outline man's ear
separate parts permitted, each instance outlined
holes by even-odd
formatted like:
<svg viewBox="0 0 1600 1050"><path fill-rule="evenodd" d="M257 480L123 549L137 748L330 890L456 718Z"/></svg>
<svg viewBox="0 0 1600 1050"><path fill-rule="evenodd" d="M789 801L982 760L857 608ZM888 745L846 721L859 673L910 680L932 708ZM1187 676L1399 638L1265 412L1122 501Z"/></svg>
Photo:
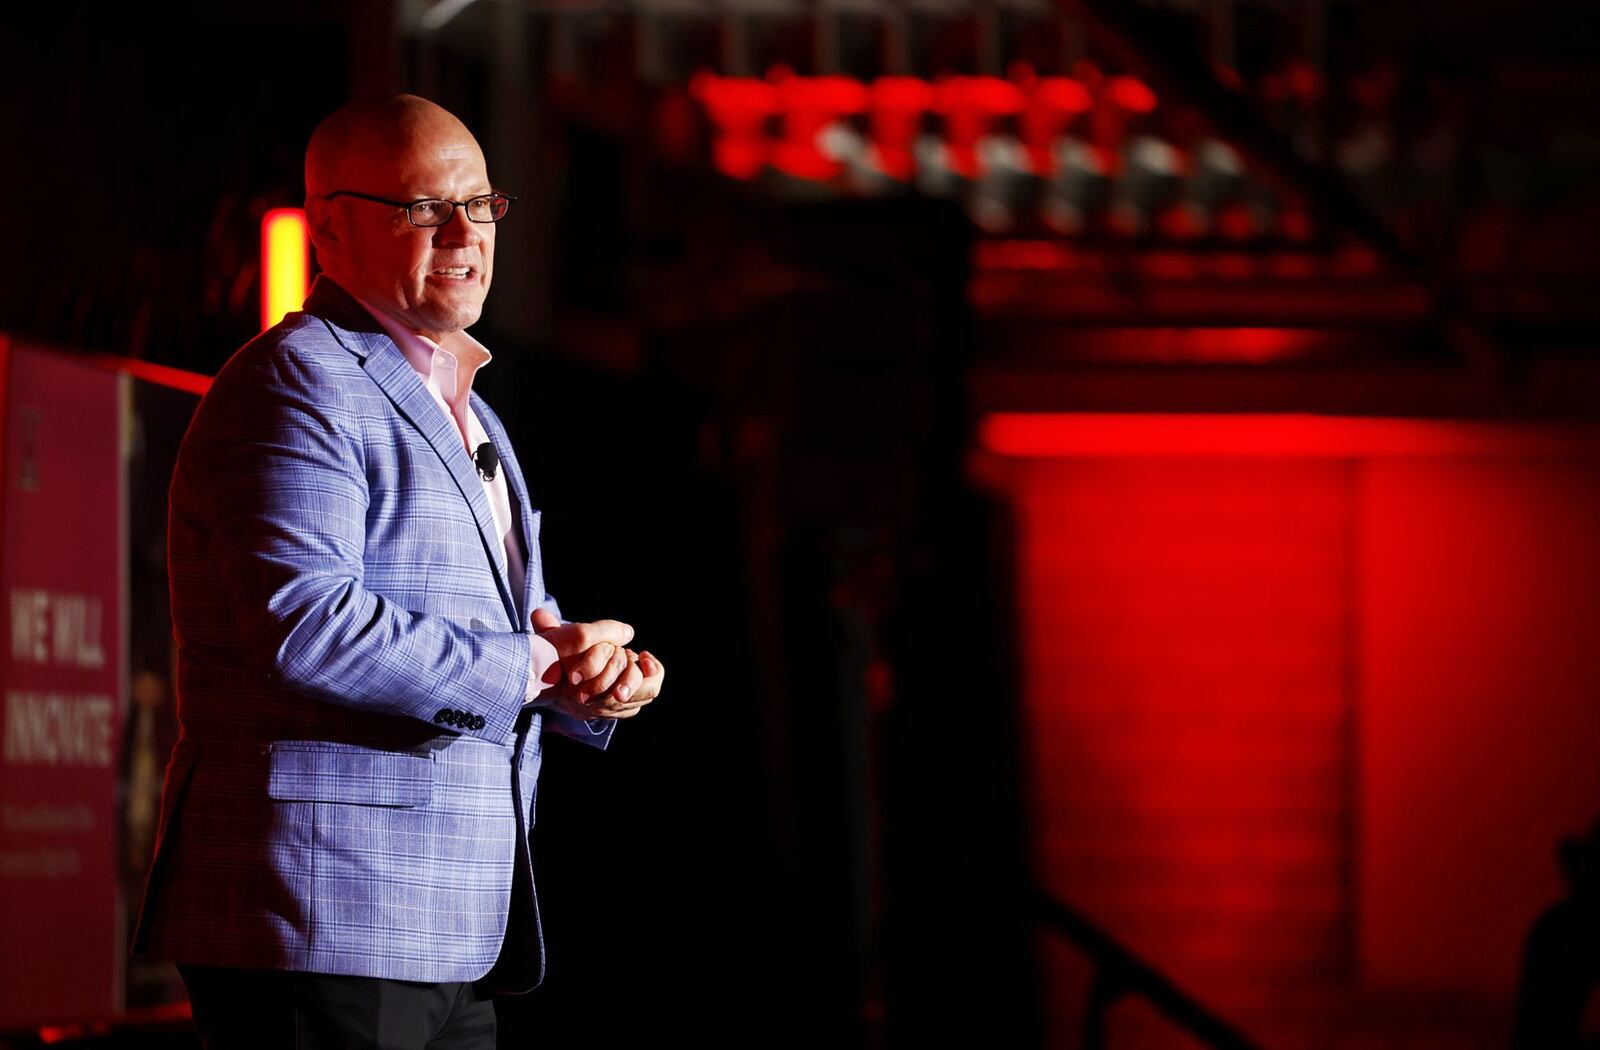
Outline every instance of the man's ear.
<svg viewBox="0 0 1600 1050"><path fill-rule="evenodd" d="M338 251L340 232L334 216L334 209L328 207L327 202L318 198L307 198L304 207L310 239L320 258L336 255Z"/></svg>

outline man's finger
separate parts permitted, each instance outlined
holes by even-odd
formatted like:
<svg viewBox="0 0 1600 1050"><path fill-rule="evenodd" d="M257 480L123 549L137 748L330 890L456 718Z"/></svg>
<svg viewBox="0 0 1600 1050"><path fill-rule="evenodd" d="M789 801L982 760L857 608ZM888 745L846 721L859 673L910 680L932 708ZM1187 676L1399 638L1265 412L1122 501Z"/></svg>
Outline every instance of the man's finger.
<svg viewBox="0 0 1600 1050"><path fill-rule="evenodd" d="M615 691L619 699L625 701L636 701L645 677L634 660L620 677L615 687Z"/></svg>
<svg viewBox="0 0 1600 1050"><path fill-rule="evenodd" d="M639 662L639 667L645 678L645 686L652 697L659 695L664 678L664 665L648 651L640 653Z"/></svg>
<svg viewBox="0 0 1600 1050"><path fill-rule="evenodd" d="M612 698L608 698L603 701L592 701L585 705L586 717L628 718L635 716L649 701L623 703Z"/></svg>
<svg viewBox="0 0 1600 1050"><path fill-rule="evenodd" d="M575 684L588 681L601 673L618 649L609 642L601 642L590 647L567 661L564 671L568 682Z"/></svg>
<svg viewBox="0 0 1600 1050"><path fill-rule="evenodd" d="M593 697L606 693L610 690L620 674L629 667L629 659L626 648L617 647L612 650L611 657L600 671L583 682L579 687L580 698Z"/></svg>
<svg viewBox="0 0 1600 1050"><path fill-rule="evenodd" d="M534 631L539 632L561 626L560 620L542 606L533 610L531 620Z"/></svg>
<svg viewBox="0 0 1600 1050"><path fill-rule="evenodd" d="M586 705L570 697L563 696L558 698L554 703L553 708L570 717L580 721L596 718L604 718L609 719L617 717L614 713L600 708L594 705Z"/></svg>
<svg viewBox="0 0 1600 1050"><path fill-rule="evenodd" d="M635 652L625 648L620 651L628 658L628 663L612 684L603 699L614 698L622 703L635 700L644 678L638 667Z"/></svg>
<svg viewBox="0 0 1600 1050"><path fill-rule="evenodd" d="M585 647L594 645L600 642L606 642L616 646L625 646L632 640L634 633L632 626L624 622L610 619L602 619L579 625L582 629L583 643Z"/></svg>

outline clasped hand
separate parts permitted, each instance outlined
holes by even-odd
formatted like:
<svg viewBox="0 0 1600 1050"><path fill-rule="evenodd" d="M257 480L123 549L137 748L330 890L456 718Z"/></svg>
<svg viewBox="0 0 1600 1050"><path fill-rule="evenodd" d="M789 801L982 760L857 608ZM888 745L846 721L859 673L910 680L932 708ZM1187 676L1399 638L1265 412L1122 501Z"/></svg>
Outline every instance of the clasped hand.
<svg viewBox="0 0 1600 1050"><path fill-rule="evenodd" d="M577 719L610 718L631 718L660 693L665 667L649 651L637 652L626 647L635 634L631 625L615 620L563 624L544 608L535 609L531 620L536 633L554 646L559 658L544 674L541 698L549 698L556 709Z"/></svg>

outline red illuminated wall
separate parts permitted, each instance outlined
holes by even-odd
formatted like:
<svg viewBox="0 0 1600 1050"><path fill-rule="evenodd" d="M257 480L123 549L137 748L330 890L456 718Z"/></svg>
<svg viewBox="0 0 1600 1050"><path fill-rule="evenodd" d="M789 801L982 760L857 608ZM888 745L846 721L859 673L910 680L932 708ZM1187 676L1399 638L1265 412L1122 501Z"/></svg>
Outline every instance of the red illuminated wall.
<svg viewBox="0 0 1600 1050"><path fill-rule="evenodd" d="M1561 892L1553 851L1558 838L1578 832L1600 815L1600 488L1595 459L1550 457L1373 462L1364 470L1361 653L1362 839L1360 938L1364 973L1374 982L1406 986L1448 985L1501 995L1511 986L1522 938L1538 909Z"/></svg>
<svg viewBox="0 0 1600 1050"><path fill-rule="evenodd" d="M983 438L1018 514L1026 710L1038 878L1088 914L1270 1046L1318 1046L1381 993L1472 996L1499 1018L1508 1008L1522 935L1540 908L1559 893L1553 845L1600 814L1600 495L1600 461L1592 435L1577 432L1306 417L1140 417L1088 415L991 419ZM1056 1045L1072 1045L1085 966L1053 943L1045 949ZM1120 1006L1113 1020L1113 1045L1186 1046L1139 1006ZM1444 1046L1504 1038L1480 1029Z"/></svg>

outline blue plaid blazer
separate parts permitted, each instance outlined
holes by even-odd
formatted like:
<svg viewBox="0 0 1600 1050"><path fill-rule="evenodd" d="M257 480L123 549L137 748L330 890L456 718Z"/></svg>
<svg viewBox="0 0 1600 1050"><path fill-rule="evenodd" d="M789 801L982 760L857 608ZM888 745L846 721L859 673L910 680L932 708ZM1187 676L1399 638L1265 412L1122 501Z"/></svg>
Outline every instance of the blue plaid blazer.
<svg viewBox="0 0 1600 1050"><path fill-rule="evenodd" d="M157 845L132 946L140 954L182 962L435 981L490 979L502 991L526 991L543 979L544 952L527 846L544 733L555 732L604 748L614 722L588 723L522 704L528 674L532 608L560 609L543 588L536 512L502 423L475 393L471 400L504 463L527 563L523 593L513 595L489 505L463 443L403 354L353 297L320 277L305 307L234 354L200 404L182 443L170 491L168 548L181 734L167 771Z"/></svg>

